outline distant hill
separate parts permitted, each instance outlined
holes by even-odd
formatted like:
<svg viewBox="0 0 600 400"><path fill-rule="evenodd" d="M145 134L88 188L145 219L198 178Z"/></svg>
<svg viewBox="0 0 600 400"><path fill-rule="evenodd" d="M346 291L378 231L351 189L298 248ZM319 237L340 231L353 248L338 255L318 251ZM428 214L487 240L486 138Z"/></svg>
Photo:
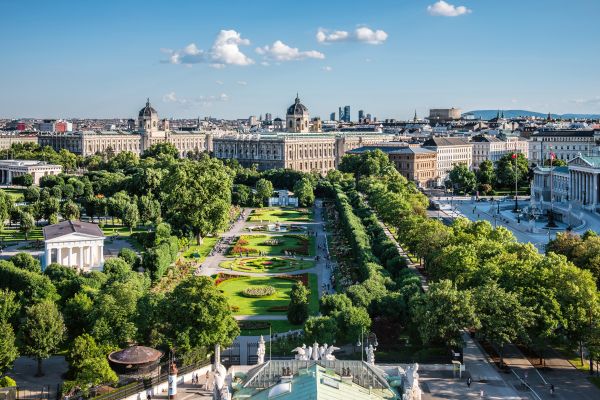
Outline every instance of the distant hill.
<svg viewBox="0 0 600 400"><path fill-rule="evenodd" d="M536 117L543 118L547 117L547 113L543 113L525 110L501 110L504 114L504 118L531 117ZM600 119L600 114L577 114L569 113L567 114L551 114L552 118L565 119ZM468 114L472 114L478 119L488 120L496 117L499 110L474 110L463 113L463 115Z"/></svg>

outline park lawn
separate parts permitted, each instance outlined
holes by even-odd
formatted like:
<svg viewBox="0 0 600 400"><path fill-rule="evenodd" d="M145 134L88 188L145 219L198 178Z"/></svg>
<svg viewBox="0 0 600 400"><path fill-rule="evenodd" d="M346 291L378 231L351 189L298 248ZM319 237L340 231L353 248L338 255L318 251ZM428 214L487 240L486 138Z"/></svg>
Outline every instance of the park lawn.
<svg viewBox="0 0 600 400"><path fill-rule="evenodd" d="M0 189L2 190L10 196L14 202L20 202L24 201L24 197L23 194L25 190L20 188L3 188L5 189Z"/></svg>
<svg viewBox="0 0 600 400"><path fill-rule="evenodd" d="M312 221L312 211L307 209L299 208L286 208L273 207L269 208L265 208L255 209L250 215L248 219L249 222L292 222L305 221L307 222Z"/></svg>
<svg viewBox="0 0 600 400"><path fill-rule="evenodd" d="M204 237L201 245L192 245L183 253L183 257L189 259L195 259L201 262L205 259L218 241L218 236L211 237Z"/></svg>
<svg viewBox="0 0 600 400"><path fill-rule="evenodd" d="M0 242L8 244L13 244L20 241L25 241L25 234L21 232L16 228L10 228L4 227L0 233ZM28 234L28 240L43 240L42 228L37 226L36 226L34 230Z"/></svg>
<svg viewBox="0 0 600 400"><path fill-rule="evenodd" d="M117 225L106 224L101 228L105 236L110 237L110 236L129 237L134 233L141 232L146 232L148 229L141 227L136 227L132 229L132 232L130 232L129 228L125 226Z"/></svg>
<svg viewBox="0 0 600 400"><path fill-rule="evenodd" d="M240 277L223 281L217 287L228 299L230 306L238 308L232 313L235 315L285 315L287 311L268 311L272 307L284 307L288 306L290 300L289 295L293 286L296 282L291 279L284 279L276 277L258 277L240 276ZM246 288L252 286L267 286L265 285L273 286L278 291L270 296L258 298L245 297L242 292ZM318 282L315 274L309 274L309 284L311 291L309 305L309 314L313 315L318 312Z"/></svg>
<svg viewBox="0 0 600 400"><path fill-rule="evenodd" d="M314 265L313 261L299 260L291 258L273 257L256 257L254 258L239 258L229 261L222 262L220 265L221 268L229 269L240 272L263 273L288 273L294 271L312 268Z"/></svg>
<svg viewBox="0 0 600 400"><path fill-rule="evenodd" d="M239 321L238 323L243 325L240 327L241 331L240 336L252 336L263 335L267 336L271 333L278 333L289 332L287 331L302 329L304 325L294 325L290 323L286 320L271 320L269 321ZM257 328L246 328L242 327L246 324L249 325L253 325ZM271 329L268 328L270 324ZM268 350L268 343L267 348Z"/></svg>
<svg viewBox="0 0 600 400"><path fill-rule="evenodd" d="M285 251L290 251L295 252L297 256L315 256L315 248L314 237L301 234L286 234L284 235L241 235L238 241L230 251L228 256L234 256L238 254L234 250L236 246L249 249L250 251L250 255L258 255L259 251L265 255L270 256L285 255ZM303 246L303 241L300 237L308 239L308 254L301 254L294 250ZM276 245L265 244L269 240L276 240L280 242ZM240 241L246 241L248 244L240 244ZM242 251L242 256L246 253Z"/></svg>

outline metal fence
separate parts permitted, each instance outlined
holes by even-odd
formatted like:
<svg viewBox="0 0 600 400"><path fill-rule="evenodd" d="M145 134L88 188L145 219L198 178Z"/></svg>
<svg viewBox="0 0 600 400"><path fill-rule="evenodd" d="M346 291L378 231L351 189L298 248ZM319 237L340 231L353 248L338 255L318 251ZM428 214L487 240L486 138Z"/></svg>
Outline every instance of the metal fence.
<svg viewBox="0 0 600 400"><path fill-rule="evenodd" d="M44 385L46 386L41 386L37 389L33 388L27 388L27 389L17 386L16 389L16 400L48 400L53 399L61 393L58 391L54 393L54 396L51 395L51 385ZM59 390L59 388L56 389Z"/></svg>
<svg viewBox="0 0 600 400"><path fill-rule="evenodd" d="M103 394L91 397L95 400L120 400L163 383L167 381L168 375L168 365L165 363L161 365L160 374L144 380L126 385L108 393ZM187 373L201 368L211 364L208 360L200 363L188 365L182 367L178 367L178 375L183 375Z"/></svg>

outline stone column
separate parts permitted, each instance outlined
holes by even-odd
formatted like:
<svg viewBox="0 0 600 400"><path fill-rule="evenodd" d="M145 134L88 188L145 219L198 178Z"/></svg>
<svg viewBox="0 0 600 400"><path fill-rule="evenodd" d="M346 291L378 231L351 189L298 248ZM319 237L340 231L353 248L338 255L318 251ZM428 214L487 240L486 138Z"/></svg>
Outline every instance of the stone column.
<svg viewBox="0 0 600 400"><path fill-rule="evenodd" d="M80 244L79 250L78 263L80 268L82 268L85 266L84 255L84 247L81 245Z"/></svg>
<svg viewBox="0 0 600 400"><path fill-rule="evenodd" d="M102 266L104 263L103 246L104 248L103 243L98 247L99 251L99 261Z"/></svg>
<svg viewBox="0 0 600 400"><path fill-rule="evenodd" d="M68 266L71 267L72 267L73 263L72 262L72 248L70 245L68 248Z"/></svg>
<svg viewBox="0 0 600 400"><path fill-rule="evenodd" d="M48 248L46 248L45 251L45 262L44 269L48 267L51 263L51 259L52 249Z"/></svg>

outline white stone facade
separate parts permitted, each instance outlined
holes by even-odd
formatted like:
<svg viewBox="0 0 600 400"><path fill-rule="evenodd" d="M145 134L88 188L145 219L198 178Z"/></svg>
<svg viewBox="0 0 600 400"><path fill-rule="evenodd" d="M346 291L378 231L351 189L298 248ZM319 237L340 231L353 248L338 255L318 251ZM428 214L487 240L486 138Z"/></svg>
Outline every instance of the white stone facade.
<svg viewBox="0 0 600 400"><path fill-rule="evenodd" d="M0 183L5 184L12 184L13 178L29 174L33 177L34 184L39 185L40 178L47 175L59 175L62 171L62 166L59 165L49 164L42 161L28 160L0 160Z"/></svg>
<svg viewBox="0 0 600 400"><path fill-rule="evenodd" d="M588 156L594 156L598 155L598 144L600 141L600 131L588 130L554 130L534 132L531 136L529 147L529 162L536 165L543 165L545 161L550 159L550 153L554 153L556 158L567 162L574 159L579 155Z"/></svg>
<svg viewBox="0 0 600 400"><path fill-rule="evenodd" d="M76 233L59 238L45 241L45 268L52 263L58 263L81 271L102 270L104 262L104 255L103 251L105 238L93 237Z"/></svg>

